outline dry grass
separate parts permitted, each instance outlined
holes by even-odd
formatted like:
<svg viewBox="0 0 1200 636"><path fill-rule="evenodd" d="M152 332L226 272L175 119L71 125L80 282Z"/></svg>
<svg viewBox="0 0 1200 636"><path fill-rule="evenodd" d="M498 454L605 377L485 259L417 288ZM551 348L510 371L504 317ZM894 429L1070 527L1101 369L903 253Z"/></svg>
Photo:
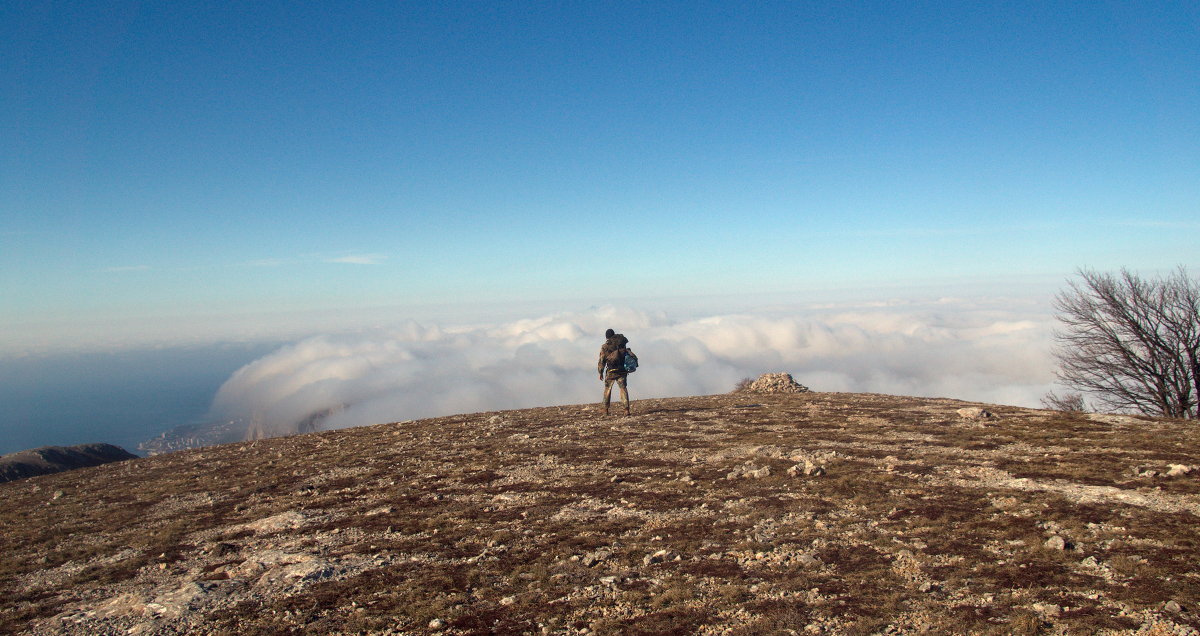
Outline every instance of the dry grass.
<svg viewBox="0 0 1200 636"><path fill-rule="evenodd" d="M636 402L632 418L603 418L594 405L475 414L214 447L0 485L6 505L0 512L0 631L44 633L116 633L139 627L162 633L541 633L626 633L1048 634L1200 629L1199 473L1166 479L1166 464L1187 464L1200 450L1188 423L1154 420L1117 426L1074 414L990 406L999 419L983 424L959 419L960 401L809 392L795 395L730 395ZM787 473L807 462L826 469L820 476ZM201 592L181 603L170 594L194 583ZM731 472L765 469L771 474L729 479ZM1045 546L1052 536L1065 537L1069 550ZM1163 609L1170 600L1184 608L1179 614Z"/></svg>

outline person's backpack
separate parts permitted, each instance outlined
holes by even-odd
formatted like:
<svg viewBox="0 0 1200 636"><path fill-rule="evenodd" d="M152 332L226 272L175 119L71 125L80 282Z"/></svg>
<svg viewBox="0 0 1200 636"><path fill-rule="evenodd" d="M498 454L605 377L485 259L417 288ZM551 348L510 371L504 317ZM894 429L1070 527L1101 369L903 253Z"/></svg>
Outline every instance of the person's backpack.
<svg viewBox="0 0 1200 636"><path fill-rule="evenodd" d="M627 350L623 347L609 349L605 356L605 368L611 370L618 370L623 368L624 362L624 352Z"/></svg>
<svg viewBox="0 0 1200 636"><path fill-rule="evenodd" d="M631 355L626 355L630 351L624 347L620 347L611 351L607 354L605 367L610 370L630 373L636 370L637 366L637 358Z"/></svg>

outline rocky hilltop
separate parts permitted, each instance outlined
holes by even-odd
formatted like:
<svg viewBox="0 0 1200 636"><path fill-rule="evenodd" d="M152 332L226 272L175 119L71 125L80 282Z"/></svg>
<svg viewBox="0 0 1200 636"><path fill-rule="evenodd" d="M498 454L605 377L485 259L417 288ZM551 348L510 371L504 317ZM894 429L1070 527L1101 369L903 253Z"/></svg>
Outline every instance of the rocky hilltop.
<svg viewBox="0 0 1200 636"><path fill-rule="evenodd" d="M115 445L98 443L65 447L57 446L49 446L7 454L0 457L0 482L4 482L80 468L96 466L112 462L133 459L137 456Z"/></svg>
<svg viewBox="0 0 1200 636"><path fill-rule="evenodd" d="M1194 634L1200 626L1200 471L1193 470L1200 444L1189 422L1102 416L880 395L785 392L635 401L633 416L606 418L594 404L463 415L208 447L1 484L0 631L43 634L346 633L753 634Z"/></svg>

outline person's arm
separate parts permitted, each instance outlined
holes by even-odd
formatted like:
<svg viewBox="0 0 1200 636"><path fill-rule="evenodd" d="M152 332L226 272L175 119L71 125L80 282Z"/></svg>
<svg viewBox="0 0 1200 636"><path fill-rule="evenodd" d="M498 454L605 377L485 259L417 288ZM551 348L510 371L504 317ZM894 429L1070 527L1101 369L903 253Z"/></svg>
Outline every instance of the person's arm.
<svg viewBox="0 0 1200 636"><path fill-rule="evenodd" d="M606 363L606 358L604 349L602 347L600 354L599 361L598 359L597 370L601 380L602 378L603 380L605 361Z"/></svg>

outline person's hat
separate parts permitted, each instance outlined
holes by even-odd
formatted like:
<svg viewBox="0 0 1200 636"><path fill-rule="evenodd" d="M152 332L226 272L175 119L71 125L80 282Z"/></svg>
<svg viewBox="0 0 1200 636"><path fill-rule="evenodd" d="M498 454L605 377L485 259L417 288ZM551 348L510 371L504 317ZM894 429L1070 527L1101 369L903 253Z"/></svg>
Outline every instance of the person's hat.
<svg viewBox="0 0 1200 636"><path fill-rule="evenodd" d="M610 328L606 330L605 335L606 339L609 338L613 337L615 335L615 331Z"/></svg>

